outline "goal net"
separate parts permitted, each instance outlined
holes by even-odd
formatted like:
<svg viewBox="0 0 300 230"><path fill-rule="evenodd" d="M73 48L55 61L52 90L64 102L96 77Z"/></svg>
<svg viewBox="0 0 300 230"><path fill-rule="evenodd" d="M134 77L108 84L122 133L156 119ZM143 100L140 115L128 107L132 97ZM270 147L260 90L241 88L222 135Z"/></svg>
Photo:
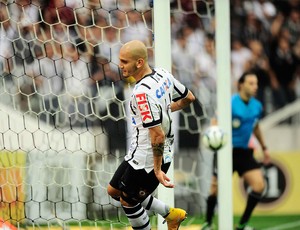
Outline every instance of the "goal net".
<svg viewBox="0 0 300 230"><path fill-rule="evenodd" d="M17 228L74 229L86 227L92 229L126 227L128 223L118 202L110 198L106 192L107 185L115 170L126 154L130 133L127 111L127 104L133 81L122 81L118 66L118 52L123 43L133 39L138 39L146 43L149 53L152 66L154 49L152 20L153 10L150 0L53 0L49 1L35 0L7 0L0 3L0 227L12 224ZM213 14L214 8L213 1L172 0L171 5L172 51L173 74L194 92L198 100L178 115L175 125L178 129L176 154L174 163L175 193L175 205L187 210L191 217L199 218L205 208L205 201L210 181L211 154L206 154L200 143L200 135L215 111L215 67Z"/></svg>

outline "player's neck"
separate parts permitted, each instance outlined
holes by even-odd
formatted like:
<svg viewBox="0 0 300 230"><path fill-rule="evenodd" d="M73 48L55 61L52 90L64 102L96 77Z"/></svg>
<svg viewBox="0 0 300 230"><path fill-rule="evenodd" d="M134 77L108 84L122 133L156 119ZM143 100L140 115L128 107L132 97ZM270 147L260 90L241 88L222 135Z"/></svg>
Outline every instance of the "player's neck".
<svg viewBox="0 0 300 230"><path fill-rule="evenodd" d="M142 68L137 75L136 80L137 81L141 80L143 78L147 75L151 74L152 72L152 70L149 65L146 65L142 67Z"/></svg>

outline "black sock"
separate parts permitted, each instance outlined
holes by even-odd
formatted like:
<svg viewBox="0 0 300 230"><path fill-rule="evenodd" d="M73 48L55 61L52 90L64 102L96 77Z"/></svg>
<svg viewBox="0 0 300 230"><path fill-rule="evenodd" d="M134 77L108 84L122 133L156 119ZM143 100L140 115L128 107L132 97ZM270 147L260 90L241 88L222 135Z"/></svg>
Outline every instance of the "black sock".
<svg viewBox="0 0 300 230"><path fill-rule="evenodd" d="M212 222L212 221L214 214L215 208L217 201L217 197L215 195L211 195L207 198L207 202L206 217L206 222L209 224L213 223Z"/></svg>
<svg viewBox="0 0 300 230"><path fill-rule="evenodd" d="M257 204L261 199L262 195L261 193L257 193L252 191L253 192L249 193L246 207L242 217L239 223L241 224L239 225L243 225L248 222L253 211Z"/></svg>

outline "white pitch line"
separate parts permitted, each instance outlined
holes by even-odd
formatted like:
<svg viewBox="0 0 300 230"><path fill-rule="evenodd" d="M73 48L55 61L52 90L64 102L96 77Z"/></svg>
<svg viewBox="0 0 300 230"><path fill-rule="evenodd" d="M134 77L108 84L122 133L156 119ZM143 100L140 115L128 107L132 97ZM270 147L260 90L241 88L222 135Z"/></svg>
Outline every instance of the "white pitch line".
<svg viewBox="0 0 300 230"><path fill-rule="evenodd" d="M291 228L300 226L300 221L297 221L295 222L284 224L276 227L266 228L262 230L286 230Z"/></svg>

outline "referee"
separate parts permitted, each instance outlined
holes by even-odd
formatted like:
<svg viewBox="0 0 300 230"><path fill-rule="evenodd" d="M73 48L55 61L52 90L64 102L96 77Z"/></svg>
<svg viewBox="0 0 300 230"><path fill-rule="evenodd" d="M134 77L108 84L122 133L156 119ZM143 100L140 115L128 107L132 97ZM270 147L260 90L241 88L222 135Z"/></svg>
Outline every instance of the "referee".
<svg viewBox="0 0 300 230"><path fill-rule="evenodd" d="M264 158L262 163L266 164L270 164L270 156L259 127L259 120L262 116L263 110L262 104L255 97L258 87L258 80L256 75L251 72L245 72L240 78L238 82L238 93L234 94L231 99L232 109L232 129L233 161L233 172L237 171L239 175L247 184L251 188L251 192L248 195L246 207L237 227L236 230L248 230L255 229L248 225L248 222L254 209L262 197L266 186L260 164L256 160L253 155L253 149L249 147L249 141L253 133L257 139L263 151ZM213 174L210 193L207 199L206 222L202 225L202 230L208 230L212 229L212 221L217 200L217 180L216 169Z"/></svg>

